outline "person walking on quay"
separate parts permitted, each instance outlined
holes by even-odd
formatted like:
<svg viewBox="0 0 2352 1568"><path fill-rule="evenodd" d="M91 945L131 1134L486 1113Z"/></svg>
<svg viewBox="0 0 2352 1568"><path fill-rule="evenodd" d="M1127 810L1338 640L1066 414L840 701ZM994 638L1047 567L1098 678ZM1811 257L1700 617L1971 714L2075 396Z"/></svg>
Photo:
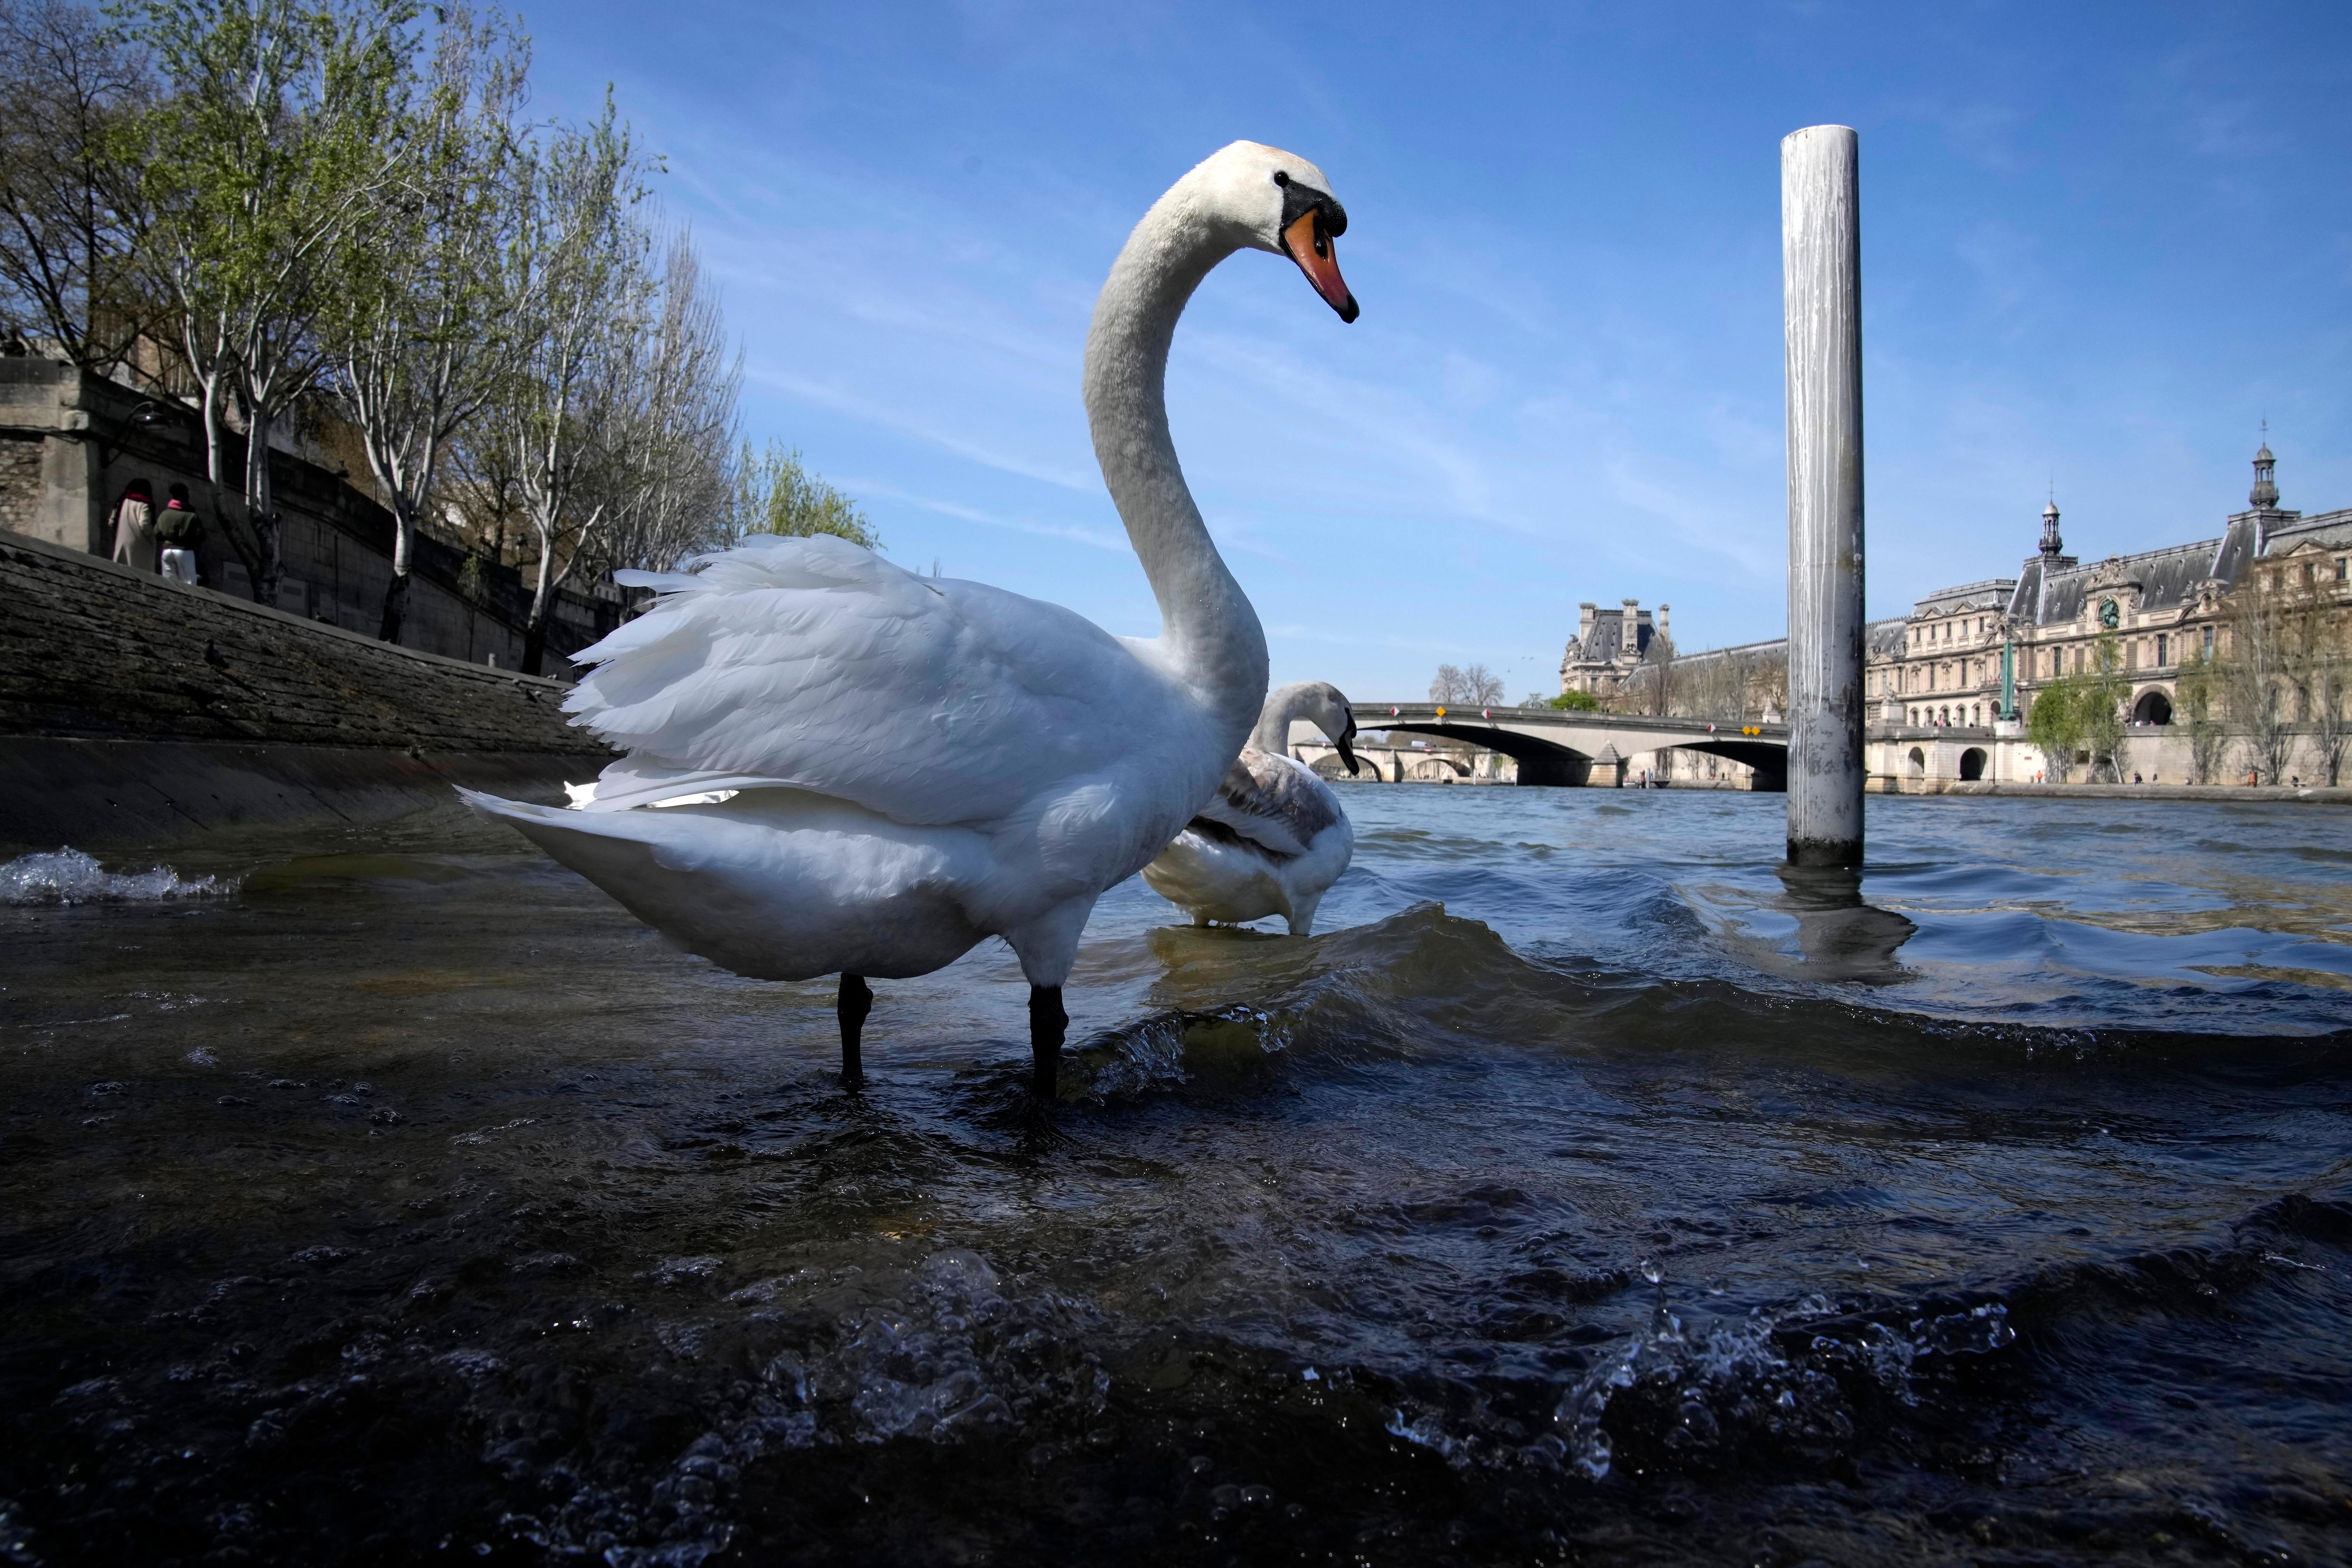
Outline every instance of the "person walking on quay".
<svg viewBox="0 0 2352 1568"><path fill-rule="evenodd" d="M200 582L197 552L205 531L200 516L190 507L188 489L184 483L173 483L164 509L155 524L155 534L162 546L161 569L163 577L193 585Z"/></svg>
<svg viewBox="0 0 2352 1568"><path fill-rule="evenodd" d="M115 532L111 560L151 574L159 570L158 547L154 532L152 494L148 480L136 478L129 482L114 510Z"/></svg>

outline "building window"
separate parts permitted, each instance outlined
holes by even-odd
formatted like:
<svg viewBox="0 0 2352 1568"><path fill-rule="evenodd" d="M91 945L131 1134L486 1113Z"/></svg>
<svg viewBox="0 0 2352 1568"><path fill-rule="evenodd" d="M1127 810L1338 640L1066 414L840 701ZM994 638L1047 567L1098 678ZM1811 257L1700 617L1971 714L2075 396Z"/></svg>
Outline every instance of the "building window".
<svg viewBox="0 0 2352 1568"><path fill-rule="evenodd" d="M2202 628L2202 655L2209 659L2213 656L2215 640L2215 627L2208 626Z"/></svg>
<svg viewBox="0 0 2352 1568"><path fill-rule="evenodd" d="M2155 666L2160 668L2168 663L2168 636L2159 633L2155 639Z"/></svg>
<svg viewBox="0 0 2352 1568"><path fill-rule="evenodd" d="M2352 557L2338 557L2335 563L2335 578L2339 584L2352 579Z"/></svg>

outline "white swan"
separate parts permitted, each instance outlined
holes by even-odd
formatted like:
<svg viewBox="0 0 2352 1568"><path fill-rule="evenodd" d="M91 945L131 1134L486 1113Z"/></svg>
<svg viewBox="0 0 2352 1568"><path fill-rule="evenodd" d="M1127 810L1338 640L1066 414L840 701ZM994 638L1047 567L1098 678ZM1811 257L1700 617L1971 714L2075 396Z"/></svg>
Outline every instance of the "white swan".
<svg viewBox="0 0 2352 1568"><path fill-rule="evenodd" d="M869 977L909 977L939 969L992 934L1007 940L1028 978L1035 1092L1051 1097L1066 1017L1059 994L1097 897L1150 860L1214 793L1265 692L1267 655L1257 618L1213 546L1182 478L1167 427L1163 386L1171 334L1187 300L1213 267L1242 247L1288 255L1345 321L1358 314L1331 251L1346 218L1315 164L1260 143L1234 142L1191 171L1153 205L1124 246L1098 298L1087 343L1083 391L1097 459L1163 615L1158 639L1117 639L1066 609L971 582L921 579L839 540L762 538L695 562L683 574L623 574L663 592L646 613L577 657L593 668L565 702L580 722L624 752L577 809L551 809L461 791L478 813L507 822L684 947L746 976L791 981L839 973L844 1079L857 1084Z"/></svg>
<svg viewBox="0 0 2352 1568"><path fill-rule="evenodd" d="M1299 718L1312 721L1334 742L1351 774L1358 769L1351 745L1357 728L1345 696L1328 683L1301 681L1270 693L1255 729L1213 798L1141 874L1150 888L1191 914L1197 924L1247 921L1279 912L1293 935L1309 935L1320 900L1350 862L1354 833L1336 794L1320 777L1288 755L1289 724Z"/></svg>

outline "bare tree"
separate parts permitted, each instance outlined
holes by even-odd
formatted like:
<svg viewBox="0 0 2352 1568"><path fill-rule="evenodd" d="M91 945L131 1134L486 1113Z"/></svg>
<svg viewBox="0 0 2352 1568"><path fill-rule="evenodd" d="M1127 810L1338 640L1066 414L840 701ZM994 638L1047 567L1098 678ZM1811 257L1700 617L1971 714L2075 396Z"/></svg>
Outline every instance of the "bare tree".
<svg viewBox="0 0 2352 1568"><path fill-rule="evenodd" d="M375 223L348 237L338 253L338 281L322 322L333 403L358 432L371 469L394 518L394 545L378 636L388 642L400 640L417 530L452 438L490 400L511 349L510 320L501 309L497 271L515 235L520 163L514 121L525 94L526 46L502 28L457 10L444 16L428 93L400 129L417 147L413 164Z"/></svg>
<svg viewBox="0 0 2352 1568"><path fill-rule="evenodd" d="M2216 661L2231 722L2241 733L2240 742L2258 783L2282 784L2293 742L2290 710L2294 696L2292 669L2293 617L2288 597L2263 574L2248 574L2231 595L2226 623L2228 644L2225 657Z"/></svg>
<svg viewBox="0 0 2352 1568"><path fill-rule="evenodd" d="M1770 714L1785 720L1788 709L1789 677L1786 649L1779 653L1758 656L1747 689L1752 694L1756 705L1753 710L1759 717Z"/></svg>
<svg viewBox="0 0 2352 1568"><path fill-rule="evenodd" d="M1673 711L1681 675L1671 639L1663 633L1654 634L1626 685L1633 711L1664 717Z"/></svg>
<svg viewBox="0 0 2352 1568"><path fill-rule="evenodd" d="M2200 651L2182 659L2177 687L2179 709L2185 717L2190 754L2191 783L2203 785L2214 782L2229 741L2220 716L2226 701L2221 670Z"/></svg>
<svg viewBox="0 0 2352 1568"><path fill-rule="evenodd" d="M1441 663L1429 689L1433 703L1481 707L1502 705L1507 690L1501 679L1480 662L1464 668Z"/></svg>
<svg viewBox="0 0 2352 1568"><path fill-rule="evenodd" d="M158 326L159 304L143 274L149 212L142 184L137 132L155 97L148 57L83 7L56 0L11 0L0 7L0 322L12 334L103 376L132 364L142 338Z"/></svg>
<svg viewBox="0 0 2352 1568"><path fill-rule="evenodd" d="M629 342L610 419L600 436L609 458L603 470L610 523L593 552L608 566L667 571L688 554L724 542L736 476L731 471L741 370L740 353L729 354L719 301L705 279L690 234L681 228L666 247L658 299Z"/></svg>
<svg viewBox="0 0 2352 1568"><path fill-rule="evenodd" d="M2284 614L2285 671L2295 694L2298 717L2307 728L2314 762L2326 786L2338 784L2352 719L2352 667L2347 667L2345 612L2315 580L2307 580L2294 590Z"/></svg>
<svg viewBox="0 0 2352 1568"><path fill-rule="evenodd" d="M524 669L541 671L549 621L558 593L590 553L617 488L610 475L617 453L612 437L627 427L634 339L655 286L647 262L649 239L635 213L644 194L644 163L608 97L602 116L589 130L560 132L530 158L522 216L501 279L518 347L484 417L481 440L506 444L508 453L468 462L478 496L488 483L535 537L538 549L532 596L525 625Z"/></svg>

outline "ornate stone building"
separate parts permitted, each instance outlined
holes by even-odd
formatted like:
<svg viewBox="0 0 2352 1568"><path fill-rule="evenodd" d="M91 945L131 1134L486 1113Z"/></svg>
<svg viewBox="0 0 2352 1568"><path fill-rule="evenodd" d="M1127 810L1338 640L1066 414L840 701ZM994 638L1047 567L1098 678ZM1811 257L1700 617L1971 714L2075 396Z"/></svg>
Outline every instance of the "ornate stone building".
<svg viewBox="0 0 2352 1568"><path fill-rule="evenodd" d="M1561 693L1582 690L1605 703L1618 696L1655 644L1670 649L1669 605L1659 605L1654 618L1650 611L1641 609L1637 599L1626 598L1621 609L1603 611L1589 601L1580 604L1579 631L1568 640L1559 669Z"/></svg>
<svg viewBox="0 0 2352 1568"><path fill-rule="evenodd" d="M2306 516L2280 507L2274 458L2265 444L2256 456L2249 508L2228 517L2221 536L2086 563L2065 552L2055 503L2044 507L2040 547L2013 577L1987 578L1919 598L1907 618L1870 626L1864 682L1874 741L1874 769L1884 788L1929 787L1953 778L2032 778L2047 765L2023 741L2023 724L2038 689L2058 676L2091 668L2101 635L2116 635L2129 689L2127 714L2147 764L2125 764L2175 783L2184 764L2168 742L2182 660L2226 646L2227 598L2248 580L2331 595L2352 619L2352 508Z"/></svg>

